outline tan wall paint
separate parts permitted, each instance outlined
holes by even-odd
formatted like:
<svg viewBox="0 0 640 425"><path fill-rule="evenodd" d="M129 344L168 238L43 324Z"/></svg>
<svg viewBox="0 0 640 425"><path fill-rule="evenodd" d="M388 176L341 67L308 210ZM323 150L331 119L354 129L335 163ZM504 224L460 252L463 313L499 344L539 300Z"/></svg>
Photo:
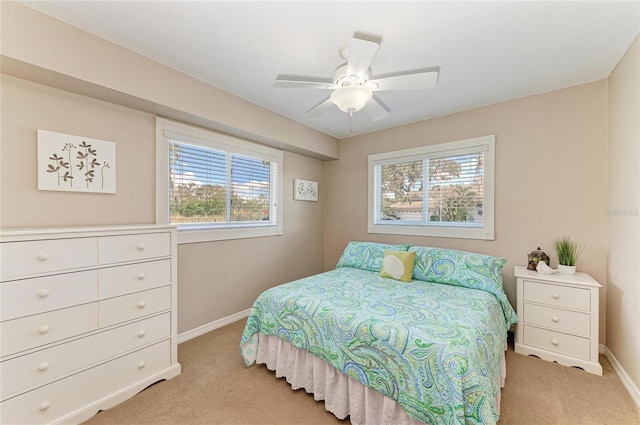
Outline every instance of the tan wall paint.
<svg viewBox="0 0 640 425"><path fill-rule="evenodd" d="M285 186L289 192L293 177L319 180L321 187L320 203L293 202L290 195L285 205L285 236L279 237L180 246L181 302L181 332L248 307L260 288L333 267L347 240L393 240L479 251L506 257L505 284L510 300L515 300L512 265L524 263L527 253L539 244L551 254L551 239L566 233L588 244L579 267L605 284L604 209L619 207L614 198L605 203L606 82L597 82L346 140L341 145L341 160L323 165L315 160L289 153L285 157ZM4 228L153 222L155 192L153 142L153 110L175 113L177 118L193 119L195 124L215 123L268 140L313 152L320 156L336 156L330 140L249 104L125 50L13 2L2 2L2 70L67 90L63 91L2 76L2 139L0 143L0 226ZM366 233L366 158L367 154L473 137L485 134L497 134L496 242L370 235ZM45 193L35 190L35 129L46 127L50 130L80 134L118 142L118 192L114 195ZM639 339L629 339L622 322L639 309L626 309L626 296L637 287L637 278L622 277L626 284L612 294L609 332L616 332L612 346L621 359L637 360ZM614 110L625 98L622 94L638 81L626 77L628 71L616 71L619 87L609 98L609 107L637 141L637 132L626 120L627 106ZM212 254L224 260L223 277L237 278L236 286L210 286L208 267L200 270L189 259L210 259ZM613 140L612 155L620 145L623 158L633 164L637 151ZM255 257L256 267L243 267L234 254L248 252ZM622 235L610 234L609 245L628 253ZM571 194L561 194L557 181L565 176L576 189ZM176 97L175 82L204 96ZM109 99L109 103L78 96L69 91ZM608 127L611 139L629 140L616 135L618 125ZM110 63L129 74L123 75L109 68ZM323 236L323 208L328 225ZM541 195L535 191L536 183L545 189ZM214 108L215 104L234 105L230 108ZM136 105L140 111L116 105ZM610 266L609 277L619 282ZM603 288L602 326L605 317ZM620 179L610 172L611 182ZM133 79L130 71L141 72ZM616 219L609 216L609 228ZM148 75L163 76L149 80ZM254 275L255 286L248 283ZM635 66L621 65L622 70Z"/></svg>
<svg viewBox="0 0 640 425"><path fill-rule="evenodd" d="M322 272L323 240L323 164L319 161L290 153L285 153L284 164L284 235L279 237L257 238L199 244L188 244L179 246L179 282L187 281L191 283L188 288L182 287L179 296L179 333L250 308L253 302L262 291L285 282ZM319 202L293 201L293 178L300 178L319 182Z"/></svg>
<svg viewBox="0 0 640 425"><path fill-rule="evenodd" d="M490 106L344 140L340 148L340 159L324 164L327 189L325 222L331 224L325 228L325 269L333 268L348 240L367 240L408 243L473 251L504 257L508 260L504 269L505 289L511 302L515 305L515 284L512 266L526 264L527 254L539 246L554 258L552 241L559 236L568 235L585 244L586 248L578 264L578 269L589 273L604 285L606 266L605 210L606 206L606 127L607 87L606 80ZM496 134L495 241L367 234L367 155L469 138L488 134ZM604 326L604 302L606 291L602 289L601 343L605 341ZM551 265L557 264L555 257Z"/></svg>
<svg viewBox="0 0 640 425"><path fill-rule="evenodd" d="M1 75L2 122L0 148L0 225L2 229L26 227L154 223L155 216L155 119L152 115L11 77ZM37 191L36 147L36 132L40 129L116 142L116 179L117 189L116 194L102 194L48 191Z"/></svg>
<svg viewBox="0 0 640 425"><path fill-rule="evenodd" d="M316 273L322 269L323 237L323 202L308 203L292 201L292 177L316 180L323 187L323 163L314 158L337 158L338 145L335 139L127 50L14 2L0 2L2 75L1 79L0 202L0 229L10 228L151 223L155 222L155 114L224 132L308 156L285 152L284 169L285 177L284 236L179 246L179 331L183 332L248 308L260 291L283 281ZM117 192L113 195L37 191L36 170L36 129L43 129L117 142Z"/></svg>
<svg viewBox="0 0 640 425"><path fill-rule="evenodd" d="M640 38L637 38L609 78L609 124L608 157L608 201L607 240L608 244L607 301L607 347L611 351L635 385L637 392L640 387L640 333L638 325L640 321L640 218L640 144Z"/></svg>
<svg viewBox="0 0 640 425"><path fill-rule="evenodd" d="M38 12L14 1L0 1L2 73L7 74L152 113L257 141L279 148L323 159L337 158L338 144L336 139L305 126L133 52Z"/></svg>
<svg viewBox="0 0 640 425"><path fill-rule="evenodd" d="M155 116L146 113L8 76L2 75L0 79L1 122L0 157L0 229L20 228L147 223L155 222ZM262 290L283 282L322 271L323 239L323 162L296 154L284 152L284 236L180 245L178 251L178 294L179 302L178 325L180 333L249 308ZM91 194L37 190L36 165L36 129L43 129L115 142L117 158L117 194ZM293 201L293 178L319 181L320 202Z"/></svg>

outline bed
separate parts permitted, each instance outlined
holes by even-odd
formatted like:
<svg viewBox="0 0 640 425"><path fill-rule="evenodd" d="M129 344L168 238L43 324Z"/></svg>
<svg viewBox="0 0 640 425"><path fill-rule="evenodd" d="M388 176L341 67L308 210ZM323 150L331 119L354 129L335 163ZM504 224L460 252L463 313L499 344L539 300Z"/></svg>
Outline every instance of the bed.
<svg viewBox="0 0 640 425"><path fill-rule="evenodd" d="M504 293L501 275L504 259L474 253L436 248L351 241L347 246L334 270L284 284L267 290L258 297L251 310L242 335L240 351L246 365L264 364L279 377L284 376L294 389L303 388L318 400L324 400L326 409L340 419L348 417L352 424L495 424L499 418L500 392L506 375L505 358L507 330L518 320Z"/></svg>

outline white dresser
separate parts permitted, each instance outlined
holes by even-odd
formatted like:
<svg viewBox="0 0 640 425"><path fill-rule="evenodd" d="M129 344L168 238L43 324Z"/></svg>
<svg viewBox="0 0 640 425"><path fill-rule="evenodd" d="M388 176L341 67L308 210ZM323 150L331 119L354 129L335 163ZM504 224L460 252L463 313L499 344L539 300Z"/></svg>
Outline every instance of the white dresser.
<svg viewBox="0 0 640 425"><path fill-rule="evenodd" d="M122 226L114 227L3 231L0 237L0 424L80 423L99 411L112 407L157 381L174 377L181 372L177 358L177 273L176 230L166 226Z"/></svg>
<svg viewBox="0 0 640 425"><path fill-rule="evenodd" d="M516 332L515 352L527 355L534 355L549 361L555 361L562 365L579 367L594 374L602 375L602 368L599 362L599 290L601 285L586 273L577 272L573 275L554 274L544 275L517 265L514 270L517 287L517 312L519 319Z"/></svg>

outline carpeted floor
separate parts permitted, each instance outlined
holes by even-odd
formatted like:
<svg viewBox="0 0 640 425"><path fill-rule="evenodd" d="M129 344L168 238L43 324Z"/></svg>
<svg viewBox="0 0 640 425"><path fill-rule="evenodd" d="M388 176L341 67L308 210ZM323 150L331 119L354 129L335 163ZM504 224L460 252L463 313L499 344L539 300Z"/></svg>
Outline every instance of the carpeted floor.
<svg viewBox="0 0 640 425"><path fill-rule="evenodd" d="M278 379L263 366L245 367L239 353L239 342L244 324L243 320L178 345L179 361L182 366L182 374L171 380L158 383L114 408L102 412L87 421L85 425L131 425L135 424L172 425L312 425L349 424L349 420L341 421L325 410L323 402L317 402L303 390L293 391L284 379ZM574 425L640 425L640 413L605 357L600 358L605 374L601 377L576 369L517 354L510 349L507 353L507 380L502 396L500 425Z"/></svg>

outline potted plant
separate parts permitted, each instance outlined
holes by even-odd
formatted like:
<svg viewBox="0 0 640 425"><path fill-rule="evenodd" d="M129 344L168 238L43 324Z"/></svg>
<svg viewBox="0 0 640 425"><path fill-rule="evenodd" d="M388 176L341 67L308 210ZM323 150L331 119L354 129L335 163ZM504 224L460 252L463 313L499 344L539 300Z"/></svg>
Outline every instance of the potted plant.
<svg viewBox="0 0 640 425"><path fill-rule="evenodd" d="M558 259L558 271L562 274L574 274L576 270L576 263L584 248L584 246L577 243L570 238L565 236L556 240L554 244L555 251Z"/></svg>

